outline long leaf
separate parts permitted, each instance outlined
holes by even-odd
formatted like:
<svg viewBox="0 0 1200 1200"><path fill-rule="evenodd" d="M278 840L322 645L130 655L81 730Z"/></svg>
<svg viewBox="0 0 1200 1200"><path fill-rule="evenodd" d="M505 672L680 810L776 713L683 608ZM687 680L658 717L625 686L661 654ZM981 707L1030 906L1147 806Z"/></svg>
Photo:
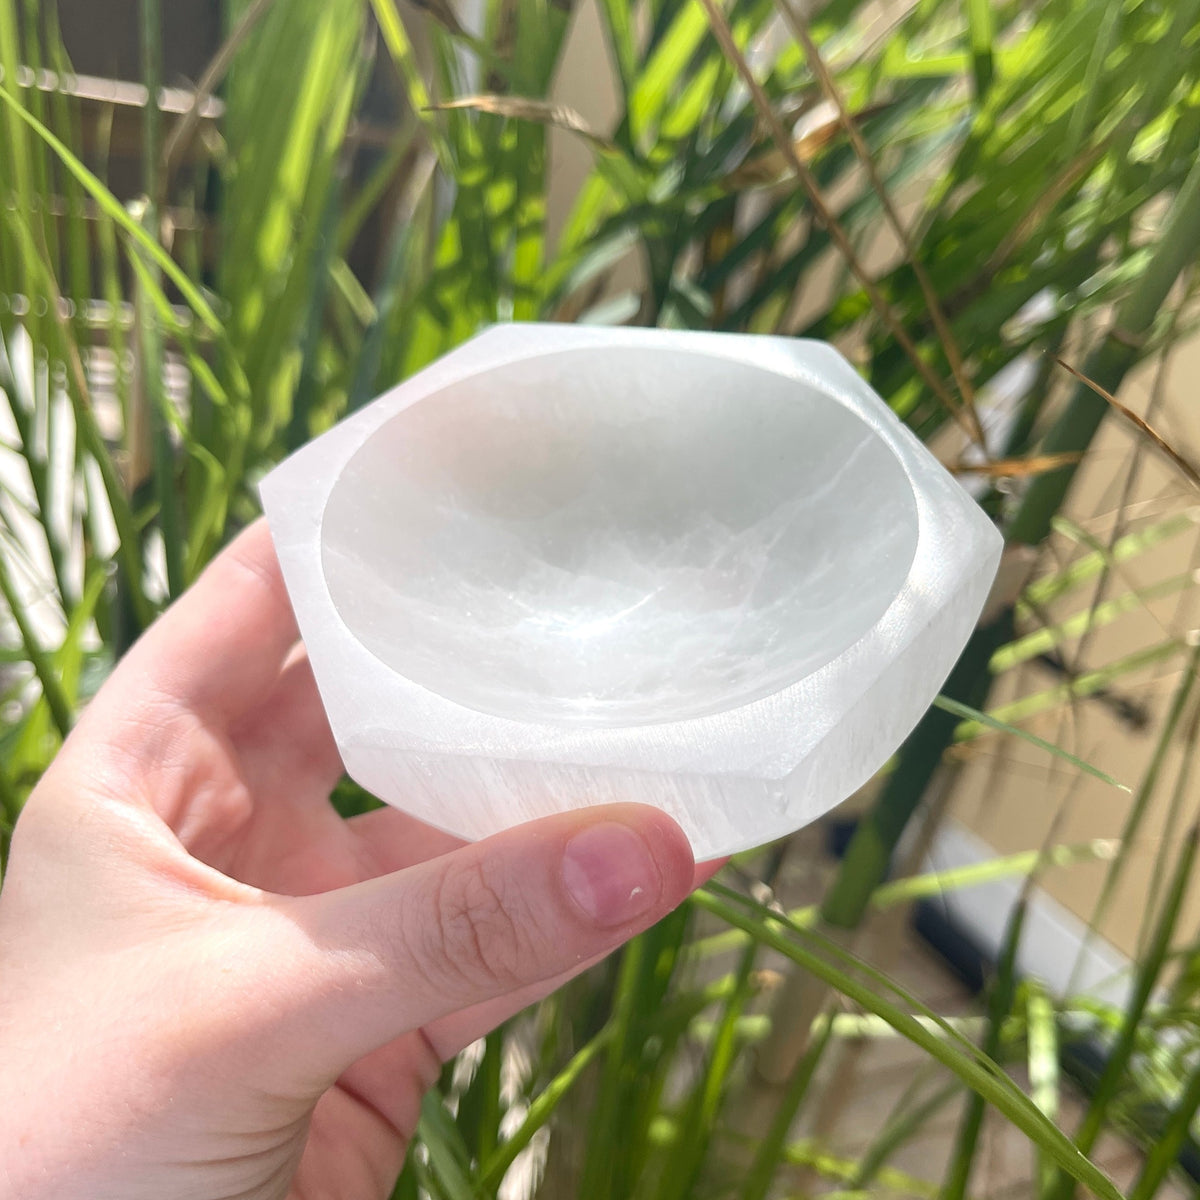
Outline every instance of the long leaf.
<svg viewBox="0 0 1200 1200"><path fill-rule="evenodd" d="M821 953L780 932L767 915L764 920L745 912L707 892L698 893L695 902L701 907L755 937L887 1023L955 1074L964 1084L980 1094L1034 1143L1052 1157L1068 1178L1079 1180L1105 1200L1122 1200L1120 1192L1106 1176L1012 1084L994 1064L986 1062L981 1055L964 1053L961 1049L929 1033L912 1015L883 997L848 972L829 963Z"/></svg>
<svg viewBox="0 0 1200 1200"><path fill-rule="evenodd" d="M15 582L11 577L5 555L0 554L0 592L21 638L26 658L33 667L47 705L60 736L65 739L74 724L74 716L70 702L62 688L61 681L47 652L42 646L27 616L24 598L19 594Z"/></svg>
<svg viewBox="0 0 1200 1200"><path fill-rule="evenodd" d="M184 296L192 310L210 331L220 334L223 328L214 312L199 290L163 249L127 211L101 182L53 132L23 107L4 86L0 86L0 100L36 133L54 153L70 173L99 206L106 216L159 267Z"/></svg>
<svg viewBox="0 0 1200 1200"><path fill-rule="evenodd" d="M991 729L1018 737L1032 745L1068 763L1080 771L1126 792L1131 790L1107 773L1053 744L1026 731L979 710L942 695L934 699L934 706L952 715Z"/></svg>

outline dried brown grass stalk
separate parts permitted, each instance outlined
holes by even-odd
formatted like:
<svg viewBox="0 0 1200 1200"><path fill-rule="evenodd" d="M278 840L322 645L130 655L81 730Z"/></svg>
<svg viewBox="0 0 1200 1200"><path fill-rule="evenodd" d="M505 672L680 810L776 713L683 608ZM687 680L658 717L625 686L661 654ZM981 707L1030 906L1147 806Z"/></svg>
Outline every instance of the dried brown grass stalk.
<svg viewBox="0 0 1200 1200"><path fill-rule="evenodd" d="M971 439L987 452L977 420L973 423L968 411L922 357L919 350L860 259L848 236L826 200L815 178L800 156L766 94L737 45L727 19L716 0L701 0L713 34L729 62L733 65L749 91L760 118L808 197L817 216L867 295L872 307L909 358L917 372Z"/></svg>
<svg viewBox="0 0 1200 1200"><path fill-rule="evenodd" d="M1080 462L1083 456L1078 452L1064 453L1002 459L979 463L960 462L952 467L952 473L960 475L980 475L990 478L1024 478L1054 470Z"/></svg>
<svg viewBox="0 0 1200 1200"><path fill-rule="evenodd" d="M1115 411L1144 435L1162 453L1172 462L1194 487L1200 490L1200 471L1143 418L1118 400L1107 390L1061 358L1056 357L1055 362L1107 402Z"/></svg>
<svg viewBox="0 0 1200 1200"><path fill-rule="evenodd" d="M917 254L908 230L893 202L860 131L857 120L850 111L804 20L795 9L792 0L777 0L777 5L790 29L800 44L827 100L832 104L858 158L864 168L917 280L933 325L940 340L962 400L963 411L976 442L982 447L986 446L985 435L975 407L975 391L960 350L935 289Z"/></svg>
<svg viewBox="0 0 1200 1200"><path fill-rule="evenodd" d="M513 119L529 121L551 126L576 134L599 150L609 152L616 150L613 143L593 130L579 113L566 105L533 98L486 93L462 97L428 106L426 111L443 111L467 109Z"/></svg>

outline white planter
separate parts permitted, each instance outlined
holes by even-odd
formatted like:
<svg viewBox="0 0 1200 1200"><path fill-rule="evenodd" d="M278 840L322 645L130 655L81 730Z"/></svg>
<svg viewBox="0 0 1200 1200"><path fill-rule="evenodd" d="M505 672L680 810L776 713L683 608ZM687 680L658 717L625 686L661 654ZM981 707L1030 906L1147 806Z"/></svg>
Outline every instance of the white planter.
<svg viewBox="0 0 1200 1200"><path fill-rule="evenodd" d="M381 799L469 839L553 812L613 801L653 803L680 821L700 859L749 847L793 831L842 800L884 764L935 696L975 624L997 567L1002 540L978 507L839 355L825 344L777 338L545 325L512 325L489 329L287 459L261 485L264 504L319 687L349 774Z"/></svg>

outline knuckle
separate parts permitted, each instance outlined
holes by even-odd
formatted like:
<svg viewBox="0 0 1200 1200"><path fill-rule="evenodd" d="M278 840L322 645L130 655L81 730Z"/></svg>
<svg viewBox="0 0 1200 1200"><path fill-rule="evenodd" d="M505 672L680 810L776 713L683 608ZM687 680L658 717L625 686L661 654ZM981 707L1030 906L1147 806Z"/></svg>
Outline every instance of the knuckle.
<svg viewBox="0 0 1200 1200"><path fill-rule="evenodd" d="M432 942L427 959L438 963L449 984L472 991L483 989L505 991L523 983L534 959L534 948L527 935L528 923L523 920L517 890L481 863L456 867L443 874L433 895L435 910L428 934Z"/></svg>

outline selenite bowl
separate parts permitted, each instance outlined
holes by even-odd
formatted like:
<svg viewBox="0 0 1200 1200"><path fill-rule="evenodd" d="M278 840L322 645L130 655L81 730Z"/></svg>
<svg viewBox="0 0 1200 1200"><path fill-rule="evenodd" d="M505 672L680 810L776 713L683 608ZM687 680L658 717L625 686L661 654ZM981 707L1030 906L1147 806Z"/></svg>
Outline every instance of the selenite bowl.
<svg viewBox="0 0 1200 1200"><path fill-rule="evenodd" d="M543 325L493 327L294 454L263 481L262 495L286 581L335 737L350 775L381 799L462 837L477 838L548 813L613 801L653 803L680 821L701 860L752 846L793 831L842 800L884 764L935 696L975 624L998 564L1002 540L979 508L835 351L820 343L777 338Z"/></svg>

